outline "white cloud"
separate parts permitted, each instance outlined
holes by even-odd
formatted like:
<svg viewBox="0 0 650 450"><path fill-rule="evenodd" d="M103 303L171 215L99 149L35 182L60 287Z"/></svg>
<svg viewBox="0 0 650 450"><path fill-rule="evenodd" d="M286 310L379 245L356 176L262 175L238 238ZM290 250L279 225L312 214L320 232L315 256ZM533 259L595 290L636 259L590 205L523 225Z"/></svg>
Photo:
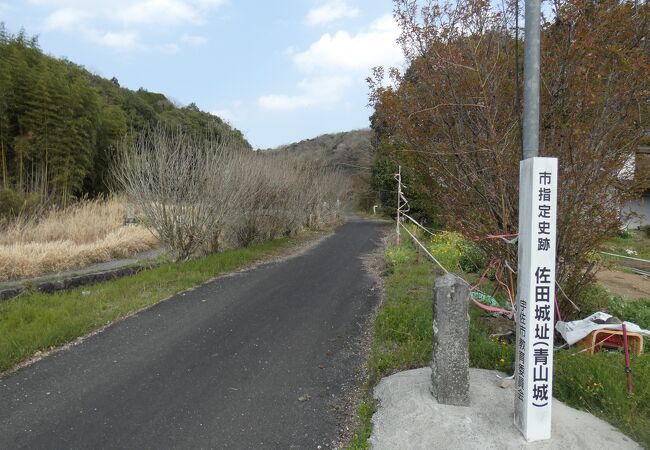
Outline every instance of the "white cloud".
<svg viewBox="0 0 650 450"><path fill-rule="evenodd" d="M164 25L162 26L176 25L184 23L198 23L200 17L198 9L190 3L182 0L146 0L132 3L131 5L119 9L115 14L115 18L124 23L130 24Z"/></svg>
<svg viewBox="0 0 650 450"><path fill-rule="evenodd" d="M43 21L43 30L48 31L61 31L78 33L91 42L122 50L153 50L174 53L180 49L177 43L162 44L146 44L146 37L149 31L158 32L161 28L166 29L183 26L191 26L204 23L208 14L222 5L225 0L28 0L32 3L51 10ZM182 43L195 46L202 45L207 41L201 37L187 34L177 38Z"/></svg>
<svg viewBox="0 0 650 450"><path fill-rule="evenodd" d="M323 4L310 10L307 15L307 22L311 25L321 25L329 23L339 19L355 17L359 14L359 9L348 4L346 0L330 0Z"/></svg>
<svg viewBox="0 0 650 450"><path fill-rule="evenodd" d="M181 36L181 42L193 46L201 46L206 44L207 43L207 39L205 37L196 35L186 35L188 34Z"/></svg>
<svg viewBox="0 0 650 450"><path fill-rule="evenodd" d="M141 47L138 33L132 31L128 32L104 32L104 33L88 30L86 34L89 39L90 40L104 46L118 50L133 50Z"/></svg>
<svg viewBox="0 0 650 450"><path fill-rule="evenodd" d="M326 33L302 52L298 52L292 47L286 51L299 71L309 75L300 82L297 87L298 93L293 95L275 94L261 96L258 100L259 106L265 109L279 111L289 111L306 108L333 105L339 103L347 90L353 83L360 84L374 66L391 66L398 65L404 61L401 49L396 41L400 33L399 27L391 15L385 15L373 22L367 29L354 34L341 30L334 34Z"/></svg>
<svg viewBox="0 0 650 450"><path fill-rule="evenodd" d="M67 30L88 20L91 16L91 14L83 10L70 8L61 8L63 9L58 9L46 17L44 26L46 30Z"/></svg>
<svg viewBox="0 0 650 450"><path fill-rule="evenodd" d="M102 31L91 28L82 28L78 31L87 41L122 52L131 51L153 51L170 54L174 54L180 52L180 47L175 43L166 43L151 45L147 44L142 41L140 33L132 30L112 31Z"/></svg>
<svg viewBox="0 0 650 450"><path fill-rule="evenodd" d="M347 76L336 75L305 79L298 84L301 93L297 95L288 95L276 94L261 96L258 101L260 106L265 109L280 111L288 111L310 107L331 105L337 103L340 99L343 90L351 84L352 80Z"/></svg>
<svg viewBox="0 0 650 450"><path fill-rule="evenodd" d="M161 51L162 52L170 54L174 54L179 53L181 49L180 46L175 43L166 43L168 44L164 44L152 47L148 47L148 49Z"/></svg>
<svg viewBox="0 0 650 450"><path fill-rule="evenodd" d="M98 14L105 14L110 18L120 18L126 16L130 12L134 13L133 21L143 21L138 15L144 12L152 13L156 17L164 17L175 12L181 14L181 18L194 18L200 14L219 8L226 0L28 0L33 4L54 9L75 9ZM169 11L157 11L166 9Z"/></svg>
<svg viewBox="0 0 650 450"><path fill-rule="evenodd" d="M196 5L197 7L205 9L216 8L222 6L225 2L225 0L194 0L192 3Z"/></svg>
<svg viewBox="0 0 650 450"><path fill-rule="evenodd" d="M334 34L327 33L323 35L306 50L294 55L293 59L295 64L303 71L310 72L317 69L338 70L368 70L374 66L383 65L397 65L403 60L402 50L396 41L400 33L400 28L389 13L375 21L368 30L352 35L345 31L338 31Z"/></svg>
<svg viewBox="0 0 650 450"><path fill-rule="evenodd" d="M210 110L210 113L219 117L231 125L241 121L245 117L249 115L249 112L245 102L239 99L231 100L227 105L220 105L215 107Z"/></svg>

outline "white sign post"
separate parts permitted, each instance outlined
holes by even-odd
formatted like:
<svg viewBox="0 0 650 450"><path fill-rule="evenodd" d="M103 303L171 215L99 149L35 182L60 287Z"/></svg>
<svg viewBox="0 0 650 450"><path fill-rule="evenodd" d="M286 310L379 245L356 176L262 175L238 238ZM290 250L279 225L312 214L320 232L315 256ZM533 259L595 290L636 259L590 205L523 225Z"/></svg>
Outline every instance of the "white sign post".
<svg viewBox="0 0 650 450"><path fill-rule="evenodd" d="M515 424L528 442L551 438L551 417L555 299L555 261L558 165L556 158L532 157L520 162L520 174L518 272L516 361L515 368Z"/></svg>

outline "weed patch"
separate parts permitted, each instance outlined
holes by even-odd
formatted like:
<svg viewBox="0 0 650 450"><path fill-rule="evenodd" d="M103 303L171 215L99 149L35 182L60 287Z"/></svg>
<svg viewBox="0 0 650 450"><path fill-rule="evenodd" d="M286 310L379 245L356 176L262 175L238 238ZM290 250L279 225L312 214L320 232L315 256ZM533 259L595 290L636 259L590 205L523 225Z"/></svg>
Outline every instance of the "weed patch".
<svg viewBox="0 0 650 450"><path fill-rule="evenodd" d="M603 246L603 250L609 252L627 256L637 257L646 259L650 258L650 238L646 231L638 230L630 230L622 233L606 242Z"/></svg>
<svg viewBox="0 0 650 450"><path fill-rule="evenodd" d="M357 408L357 416L359 420L359 425L353 436L348 448L351 450L367 450L369 447L368 443L372 430L372 422L371 424L372 417L376 409L376 402L371 398L364 398Z"/></svg>
<svg viewBox="0 0 650 450"><path fill-rule="evenodd" d="M580 299L580 303L583 307L582 315L586 316L597 311L605 311L622 320L635 323L642 328L650 329L650 299L645 299L627 300L619 296L612 296L605 288L598 284L592 283L582 293Z"/></svg>
<svg viewBox="0 0 650 450"><path fill-rule="evenodd" d="M386 299L375 320L374 329L374 339L369 360L369 375L372 383L389 373L408 368L425 365L431 357L432 317L432 305L430 300L433 278L430 266L416 263L416 253L412 246L403 245L399 247L388 247L389 273L385 281Z"/></svg>
<svg viewBox="0 0 650 450"><path fill-rule="evenodd" d="M360 426L350 448L365 450L371 431L372 400L371 391L381 378L395 372L430 364L432 345L432 289L434 278L429 261L419 262L411 242L406 240L400 247L390 247L386 250L389 266L385 274L385 301L377 316L374 326L375 335L369 359L368 399L359 408ZM646 354L633 358L634 395L627 397L623 357L620 352L599 353L591 357L572 349L555 352L554 379L554 393L557 398L576 408L586 410L617 427L646 447L650 447L650 355ZM473 305L470 309L469 351L471 367L500 370L509 373L514 363L514 342L496 333L512 327ZM626 301L609 295L595 284L589 289L587 302L591 308L604 309L624 320L629 320L647 328L649 323L650 300ZM441 247L459 262L458 250L447 238ZM495 284L487 279L481 288L490 293ZM475 281L476 275L465 275L470 282ZM497 295L497 301L504 302L503 295Z"/></svg>
<svg viewBox="0 0 650 450"><path fill-rule="evenodd" d="M368 369L367 397L361 404L357 412L360 424L349 447L353 449L368 449L367 441L371 432L371 418L375 405L372 396L372 391L381 378L402 370L430 365L432 353L432 293L434 278L432 267L428 262L418 262L415 248L408 241L399 246L389 246L386 255L389 265L385 273L385 301L377 315L374 325L374 339L369 356ZM512 363L514 356L513 346L502 339L490 339L490 328L479 321L482 311L474 306L470 306L470 364L474 367L507 370ZM444 239L440 245L448 249L449 256L459 262L461 256L454 242Z"/></svg>
<svg viewBox="0 0 650 450"><path fill-rule="evenodd" d="M0 227L0 280L37 276L49 273L73 269L118 258L124 258L159 246L158 238L143 226L139 225L123 226L126 215L126 200L118 198L110 198L106 200L86 200L66 209L52 209L41 217L20 217Z"/></svg>
<svg viewBox="0 0 650 450"><path fill-rule="evenodd" d="M554 367L554 396L571 406L588 411L617 427L646 447L650 447L650 357L646 353L632 359L631 364L633 369L634 389L633 395L627 396L624 357L620 352L600 352L590 356L585 353L576 354L574 349L556 352Z"/></svg>

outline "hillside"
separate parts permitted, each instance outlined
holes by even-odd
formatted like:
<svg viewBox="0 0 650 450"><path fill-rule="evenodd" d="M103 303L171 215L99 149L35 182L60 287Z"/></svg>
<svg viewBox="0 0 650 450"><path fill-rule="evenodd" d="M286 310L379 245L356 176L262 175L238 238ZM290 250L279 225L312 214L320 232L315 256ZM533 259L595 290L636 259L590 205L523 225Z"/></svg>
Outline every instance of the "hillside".
<svg viewBox="0 0 650 450"><path fill-rule="evenodd" d="M39 48L37 38L27 36L23 30L16 35L9 34L0 22L0 216L10 213L14 205L23 205L26 199L31 203L54 202L65 205L73 196L96 195L108 191L107 177L113 152L125 136L162 123L170 127L182 127L193 132L215 136L230 134L245 148L252 148L240 132L233 129L218 117L199 110L194 103L184 107L176 105L163 94L150 92L142 88L136 91L121 87L117 78L105 79L66 59L58 59L45 54Z"/></svg>
<svg viewBox="0 0 650 450"><path fill-rule="evenodd" d="M319 161L326 167L339 169L345 172L352 173L365 172L370 167L372 156L372 145L371 141L372 133L371 129L361 129L352 131L321 135L317 137L267 150L278 152L286 152L300 159Z"/></svg>

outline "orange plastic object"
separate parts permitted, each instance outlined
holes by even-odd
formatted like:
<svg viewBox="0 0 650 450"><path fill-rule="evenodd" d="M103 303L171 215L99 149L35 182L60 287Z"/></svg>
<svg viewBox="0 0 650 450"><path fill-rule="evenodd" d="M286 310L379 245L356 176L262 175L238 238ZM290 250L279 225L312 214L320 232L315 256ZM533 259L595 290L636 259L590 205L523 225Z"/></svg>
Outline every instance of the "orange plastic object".
<svg viewBox="0 0 650 450"><path fill-rule="evenodd" d="M605 348L616 349L623 348L623 332L619 330L602 329L594 331L578 342L578 346L583 349L590 349L586 351L590 354L597 352ZM637 333L629 332L628 330L627 334L630 351L638 356L643 352L643 337Z"/></svg>

